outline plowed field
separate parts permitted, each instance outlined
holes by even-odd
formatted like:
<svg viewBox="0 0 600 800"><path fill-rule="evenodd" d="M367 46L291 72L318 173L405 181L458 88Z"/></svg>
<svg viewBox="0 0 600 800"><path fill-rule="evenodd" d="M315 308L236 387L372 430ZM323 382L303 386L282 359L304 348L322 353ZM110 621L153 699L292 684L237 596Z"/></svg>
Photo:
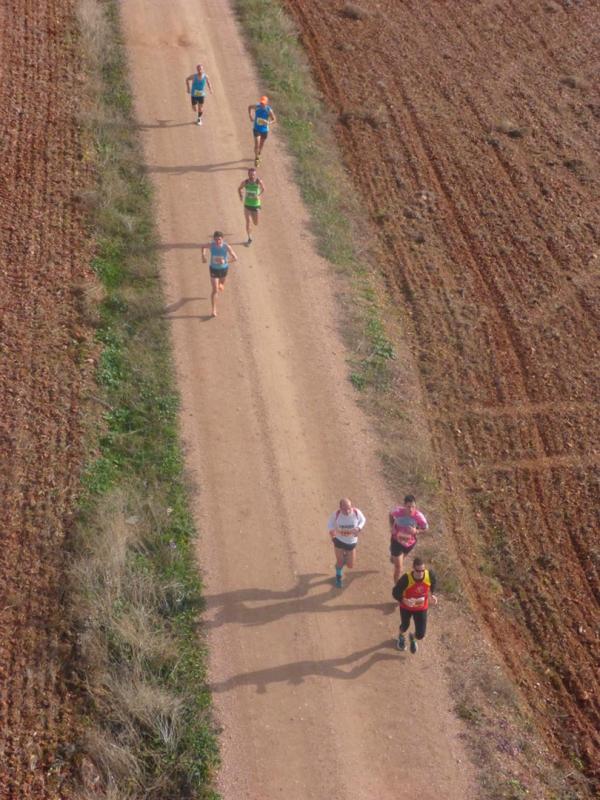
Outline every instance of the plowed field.
<svg viewBox="0 0 600 800"><path fill-rule="evenodd" d="M600 785L600 546L598 528L600 453L599 363L600 359L599 56L600 7L596 3L531 0L452 2L382 0L357 4L331 0L286 0L327 103L338 114L337 135L362 204L378 233L377 262L403 314L413 351L419 363L423 394L448 506L451 534L462 559L472 601L543 726L568 757L579 759L596 786Z"/></svg>
<svg viewBox="0 0 600 800"><path fill-rule="evenodd" d="M72 735L73 709L64 674L70 647L62 619L61 594L65 543L81 459L80 399L85 370L77 364L79 348L86 335L79 326L75 290L85 276L90 254L73 198L81 180L80 146L74 119L77 102L77 63L68 43L73 33L73 4L68 0L5 0L0 9L0 50L2 69L0 100L0 423L0 797L19 799L68 797L68 737Z"/></svg>

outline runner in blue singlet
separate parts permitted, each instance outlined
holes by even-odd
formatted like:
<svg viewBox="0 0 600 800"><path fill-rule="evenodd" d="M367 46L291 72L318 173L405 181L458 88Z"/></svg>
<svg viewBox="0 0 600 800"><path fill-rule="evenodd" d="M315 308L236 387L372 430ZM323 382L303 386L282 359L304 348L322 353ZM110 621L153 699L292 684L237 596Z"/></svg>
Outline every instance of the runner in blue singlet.
<svg viewBox="0 0 600 800"><path fill-rule="evenodd" d="M248 115L253 124L254 149L255 159L255 166L259 165L262 151L269 132L269 125L277 121L275 115L268 101L268 97L263 96L258 103L248 106Z"/></svg>
<svg viewBox="0 0 600 800"><path fill-rule="evenodd" d="M196 112L196 124L202 125L203 108L207 87L213 94L213 89L209 79L203 68L203 64L198 64L196 73L191 75L186 78L186 85L187 93L191 95L191 101L192 107Z"/></svg>
<svg viewBox="0 0 600 800"><path fill-rule="evenodd" d="M212 289L211 298L212 311L211 316L216 318L217 314L216 305L218 293L224 291L225 283L230 262L237 261L237 256L229 244L225 243L222 231L215 231L211 242L201 244L202 260L206 264L206 250L210 252L209 270Z"/></svg>

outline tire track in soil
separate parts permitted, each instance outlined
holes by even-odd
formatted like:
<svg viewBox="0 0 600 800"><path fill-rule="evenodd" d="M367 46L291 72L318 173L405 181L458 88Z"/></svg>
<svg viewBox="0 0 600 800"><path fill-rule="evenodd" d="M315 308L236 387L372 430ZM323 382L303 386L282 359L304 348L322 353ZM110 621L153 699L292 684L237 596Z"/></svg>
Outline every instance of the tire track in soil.
<svg viewBox="0 0 600 800"><path fill-rule="evenodd" d="M594 785L600 781L599 583L600 557L597 540L599 414L593 387L598 385L600 289L594 276L600 229L596 178L590 162L598 160L598 89L584 83L599 62L591 33L600 23L600 11L589 6L544 13L536 3L480 5L467 9L426 3L375 2L360 21L343 17L341 0L324 9L316 0L285 4L298 25L321 91L342 119L335 133L383 245L376 254L388 288L406 307L405 326L419 362L433 440L445 489L466 499L476 529L468 529L458 508L449 509L456 544L468 565L491 559L502 576L502 592L494 594L480 573L467 570L472 598L497 646L546 730L567 756L581 758ZM489 145L490 123L508 109L528 132L522 140L499 136L499 146ZM569 153L580 151L589 162L587 175L568 166ZM560 77L571 74L584 76L575 91L567 92ZM423 192L435 196L427 213L414 200ZM410 241L414 230L423 234L421 242Z"/></svg>
<svg viewBox="0 0 600 800"><path fill-rule="evenodd" d="M74 704L66 674L71 645L63 599L65 549L82 459L81 393L91 367L77 364L78 350L89 334L80 323L76 299L77 286L89 276L90 249L73 195L89 179L82 163L75 116L79 102L77 77L80 68L70 43L75 35L73 3L68 0L7 0L1 13L10 23L1 27L0 44L4 73L0 88L2 115L0 119L0 304L2 311L0 326L0 439L2 455L0 477L2 547L0 561L0 798L69 798L70 755L75 726Z"/></svg>

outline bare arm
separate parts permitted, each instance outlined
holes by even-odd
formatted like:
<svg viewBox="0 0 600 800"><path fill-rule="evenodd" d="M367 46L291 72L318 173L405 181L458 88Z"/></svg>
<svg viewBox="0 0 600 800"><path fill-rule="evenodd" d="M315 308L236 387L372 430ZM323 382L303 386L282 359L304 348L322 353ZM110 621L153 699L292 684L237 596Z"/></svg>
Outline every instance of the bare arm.
<svg viewBox="0 0 600 800"><path fill-rule="evenodd" d="M251 112L255 111L255 107L253 105L249 105L248 108L248 113L250 120L250 121L254 121L253 113Z"/></svg>
<svg viewBox="0 0 600 800"><path fill-rule="evenodd" d="M191 90L190 83L193 79L194 78L194 74L192 74L185 79L186 81L186 89L188 94L189 94Z"/></svg>
<svg viewBox="0 0 600 800"><path fill-rule="evenodd" d="M206 264L206 251L210 246L211 245L207 243L201 245L201 250L202 262Z"/></svg>
<svg viewBox="0 0 600 800"><path fill-rule="evenodd" d="M227 248L230 255L232 261L237 261L238 259L237 255L230 245L227 245Z"/></svg>
<svg viewBox="0 0 600 800"><path fill-rule="evenodd" d="M270 109L269 116L271 122L274 123L277 121L276 117L272 109Z"/></svg>
<svg viewBox="0 0 600 800"><path fill-rule="evenodd" d="M246 182L244 179L240 184L238 188L238 192L240 200L243 201L243 190Z"/></svg>
<svg viewBox="0 0 600 800"><path fill-rule="evenodd" d="M213 93L213 88L211 83L208 77L208 75L206 75L206 83L212 95Z"/></svg>
<svg viewBox="0 0 600 800"><path fill-rule="evenodd" d="M265 189L263 181L262 181L259 177L258 182L260 189L260 194L263 195L265 191Z"/></svg>

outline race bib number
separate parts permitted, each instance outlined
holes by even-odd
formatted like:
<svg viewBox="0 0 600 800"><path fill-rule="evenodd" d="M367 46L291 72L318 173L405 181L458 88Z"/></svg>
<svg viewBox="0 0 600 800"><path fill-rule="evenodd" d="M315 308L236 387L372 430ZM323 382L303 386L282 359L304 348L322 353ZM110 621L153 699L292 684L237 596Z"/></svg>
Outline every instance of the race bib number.
<svg viewBox="0 0 600 800"><path fill-rule="evenodd" d="M214 257L213 260L213 265L220 266L225 264L225 259L222 257Z"/></svg>
<svg viewBox="0 0 600 800"><path fill-rule="evenodd" d="M193 96L196 97L200 97L204 96L204 94L201 90L197 90L197 89L193 91Z"/></svg>

